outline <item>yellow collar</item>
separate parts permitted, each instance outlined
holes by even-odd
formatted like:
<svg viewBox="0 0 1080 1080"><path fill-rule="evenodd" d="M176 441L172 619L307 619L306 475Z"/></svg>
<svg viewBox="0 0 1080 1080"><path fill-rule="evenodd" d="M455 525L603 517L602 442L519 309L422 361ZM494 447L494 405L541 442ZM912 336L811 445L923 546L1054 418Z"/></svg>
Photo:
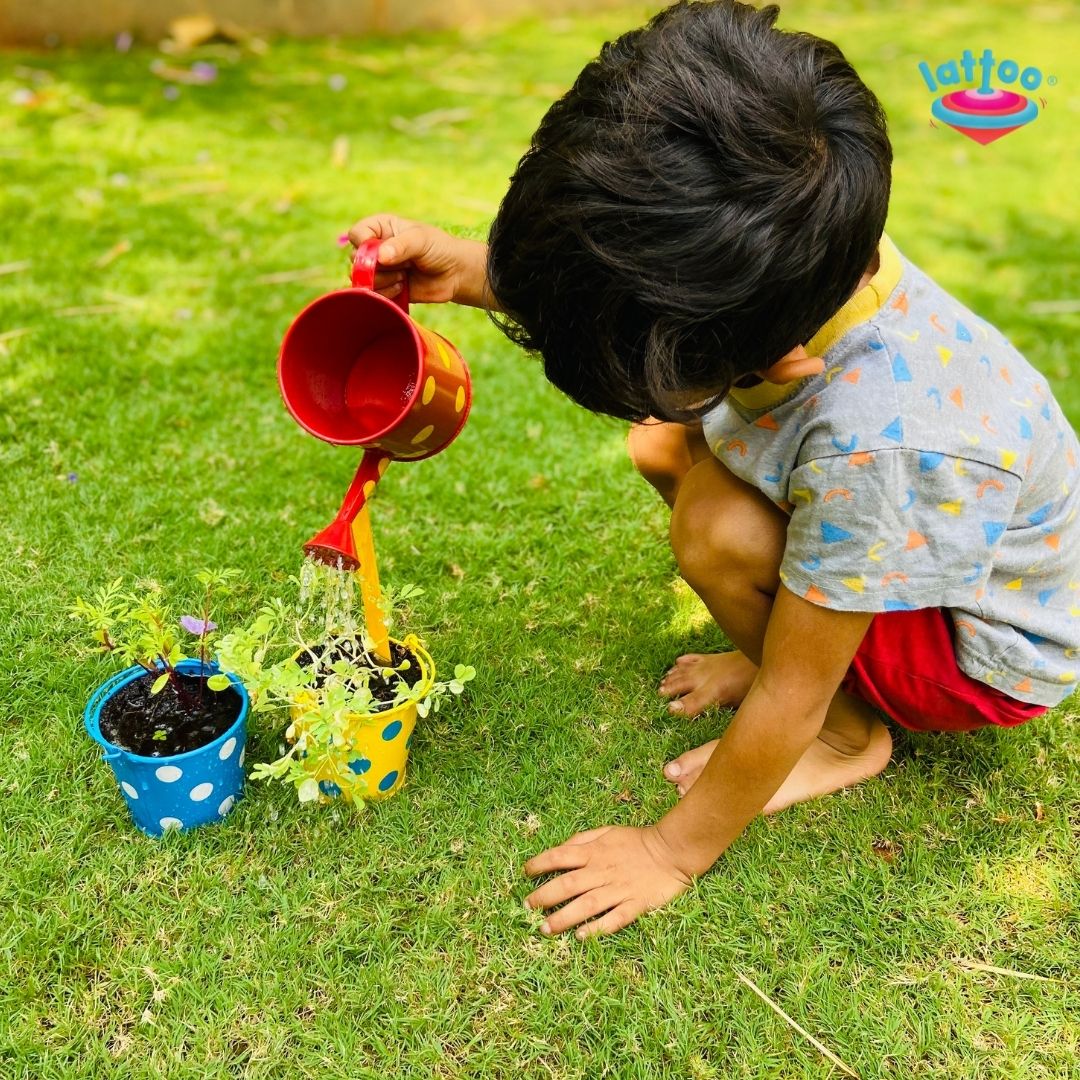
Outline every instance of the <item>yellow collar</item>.
<svg viewBox="0 0 1080 1080"><path fill-rule="evenodd" d="M822 326L805 346L807 354L811 356L822 356L853 328L866 321L878 312L900 281L902 268L898 251L887 235L883 234L878 246L879 268L866 285L848 299L842 307ZM728 395L743 408L754 411L775 406L790 397L802 380L795 380L784 385L763 381L748 388L733 387Z"/></svg>

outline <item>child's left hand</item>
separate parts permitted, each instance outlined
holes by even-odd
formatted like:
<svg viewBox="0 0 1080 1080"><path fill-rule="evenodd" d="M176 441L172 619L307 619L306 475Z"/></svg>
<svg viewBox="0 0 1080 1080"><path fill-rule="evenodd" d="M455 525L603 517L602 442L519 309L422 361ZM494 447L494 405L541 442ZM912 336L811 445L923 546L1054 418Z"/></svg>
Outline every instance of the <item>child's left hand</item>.
<svg viewBox="0 0 1080 1080"><path fill-rule="evenodd" d="M596 934L611 934L625 927L646 911L660 907L690 887L695 876L679 866L673 852L657 827L603 827L578 833L561 845L548 849L525 864L525 872L530 878L560 870L560 874L530 894L524 902L531 909L548 909L564 903L540 928L544 934L557 934L578 925L576 936L580 939Z"/></svg>

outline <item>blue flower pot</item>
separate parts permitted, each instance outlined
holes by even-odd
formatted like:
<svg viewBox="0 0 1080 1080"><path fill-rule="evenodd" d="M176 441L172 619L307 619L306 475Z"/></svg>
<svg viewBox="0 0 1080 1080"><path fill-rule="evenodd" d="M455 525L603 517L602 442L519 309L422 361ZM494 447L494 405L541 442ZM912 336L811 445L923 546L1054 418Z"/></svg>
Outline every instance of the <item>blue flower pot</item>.
<svg viewBox="0 0 1080 1080"><path fill-rule="evenodd" d="M89 735L104 748L103 758L111 767L136 825L146 834L157 837L170 830L186 831L225 818L242 794L244 782L243 768L249 700L245 688L234 675L228 675L243 704L238 717L228 729L211 742L194 750L167 757L148 757L132 753L108 742L100 732L100 716L105 703L123 687L146 674L145 668L136 665L119 673L98 688L91 697L84 712L84 722ZM176 665L177 671L186 675L215 674L220 669L214 664L203 665L197 660L185 660Z"/></svg>

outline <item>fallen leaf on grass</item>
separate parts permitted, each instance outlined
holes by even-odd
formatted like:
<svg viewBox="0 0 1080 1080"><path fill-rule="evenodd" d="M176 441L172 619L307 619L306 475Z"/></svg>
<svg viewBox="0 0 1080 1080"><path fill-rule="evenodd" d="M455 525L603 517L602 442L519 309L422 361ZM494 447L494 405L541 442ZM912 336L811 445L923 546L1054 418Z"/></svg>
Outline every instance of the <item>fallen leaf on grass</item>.
<svg viewBox="0 0 1080 1080"><path fill-rule="evenodd" d="M633 802L633 796L629 789L624 789L614 796L614 800L619 803L627 804Z"/></svg>
<svg viewBox="0 0 1080 1080"><path fill-rule="evenodd" d="M0 265L0 276L17 273L28 269L32 264L31 260L27 259L1 264Z"/></svg>
<svg viewBox="0 0 1080 1080"><path fill-rule="evenodd" d="M871 845L873 853L883 860L889 863L894 862L899 852L898 846L890 840L882 838L878 838L873 840Z"/></svg>
<svg viewBox="0 0 1080 1080"><path fill-rule="evenodd" d="M175 44L182 49L189 49L211 40L217 32L218 25L215 19L207 14L193 14L172 20L169 25L170 36Z"/></svg>
<svg viewBox="0 0 1080 1080"><path fill-rule="evenodd" d="M177 83L187 85L203 85L216 81L218 72L215 64L200 61L193 63L190 68L182 68L170 65L159 58L150 63L150 72L167 83Z"/></svg>

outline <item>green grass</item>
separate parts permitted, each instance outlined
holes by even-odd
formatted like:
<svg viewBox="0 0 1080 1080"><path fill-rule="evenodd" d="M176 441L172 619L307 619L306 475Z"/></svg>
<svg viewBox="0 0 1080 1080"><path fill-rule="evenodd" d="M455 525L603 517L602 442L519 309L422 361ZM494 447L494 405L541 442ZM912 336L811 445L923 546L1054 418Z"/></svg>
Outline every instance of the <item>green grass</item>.
<svg viewBox="0 0 1080 1080"><path fill-rule="evenodd" d="M81 706L109 667L90 655L66 612L73 596L122 573L182 588L202 565L238 565L250 581L237 612L284 591L303 540L331 516L357 457L304 436L280 406L273 371L278 340L294 311L342 278L335 236L359 215L385 207L480 235L540 114L605 38L641 21L642 8L569 21L398 41L275 43L265 56L204 55L222 65L219 81L165 101L147 49L7 54L0 68L0 264L30 259L30 269L0 277L0 333L29 327L0 352L0 657L0 809L0 1074L4 1077L208 1077L821 1078L836 1071L735 979L742 971L864 1077L1072 1077L1080 1051L1075 880L1080 747L1069 704L1023 729L957 737L903 736L881 781L755 824L694 891L610 940L544 940L523 908L525 858L584 826L654 821L672 801L661 763L721 729L723 717L684 722L667 716L653 688L677 651L723 645L675 576L660 502L635 478L623 452L623 429L572 407L474 311L424 309L422 319L457 342L475 374L475 411L461 438L439 458L390 470L374 508L384 579L424 585L411 617L441 663L474 663L481 674L461 703L420 726L405 793L362 814L297 807L287 792L255 786L226 825L154 842L133 831L109 773L81 728ZM1068 69L1080 46L1069 4L822 3L793 4L785 22L836 39L887 105L898 159L890 232L902 250L1002 329L1047 374L1074 424L1080 419L1076 314L1040 314L1031 302L1078 298L1077 89ZM928 123L929 97L914 68L988 45L1060 77L1038 122L986 149ZM440 108L469 108L469 116L415 137L391 124ZM46 72L37 109L7 104L33 78L19 66ZM1051 977L1042 983L964 969L963 958ZM285 285L259 284L259 276L315 266L314 277ZM277 735L257 729L252 753L273 753ZM102 269L94 262L122 239L132 248ZM349 137L346 166L331 164L331 144ZM897 845L893 862L874 854L880 839ZM339 94L325 82L335 72L349 79Z"/></svg>

